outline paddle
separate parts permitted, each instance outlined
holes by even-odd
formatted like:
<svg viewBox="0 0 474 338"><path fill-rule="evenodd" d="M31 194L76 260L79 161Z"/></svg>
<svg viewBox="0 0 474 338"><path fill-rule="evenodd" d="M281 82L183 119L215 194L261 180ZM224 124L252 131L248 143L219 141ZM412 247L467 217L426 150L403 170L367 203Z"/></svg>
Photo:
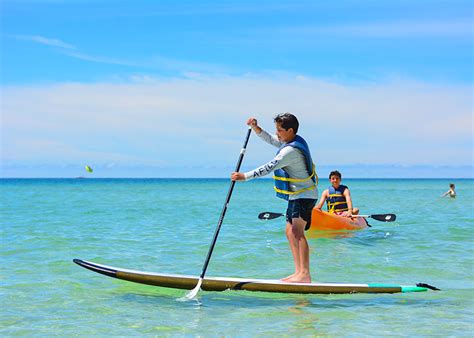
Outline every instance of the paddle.
<svg viewBox="0 0 474 338"><path fill-rule="evenodd" d="M235 181L231 181L231 185L230 185L224 205L214 235L211 245L208 252L207 257L204 263L202 271L197 284L195 288L189 292L186 296L187 299L191 299L195 298L199 291L209 263L214 247L216 243L219 232L224 219L229 202L235 185ZM252 129L249 127L244 143L240 153L235 172L239 171Z"/></svg>
<svg viewBox="0 0 474 338"><path fill-rule="evenodd" d="M384 222L392 222L396 220L396 215L394 214L376 214L372 215L352 215L352 217L372 218L373 219ZM263 212L258 215L258 219L265 220L269 220L284 216L284 214L271 212Z"/></svg>
<svg viewBox="0 0 474 338"><path fill-rule="evenodd" d="M354 215L351 217L373 218L371 219L377 220L383 222L392 222L396 220L396 215L394 214L375 214L373 215Z"/></svg>
<svg viewBox="0 0 474 338"><path fill-rule="evenodd" d="M269 220L274 219L279 217L284 216L284 214L271 212L263 212L258 215L258 217L259 219L264 220Z"/></svg>

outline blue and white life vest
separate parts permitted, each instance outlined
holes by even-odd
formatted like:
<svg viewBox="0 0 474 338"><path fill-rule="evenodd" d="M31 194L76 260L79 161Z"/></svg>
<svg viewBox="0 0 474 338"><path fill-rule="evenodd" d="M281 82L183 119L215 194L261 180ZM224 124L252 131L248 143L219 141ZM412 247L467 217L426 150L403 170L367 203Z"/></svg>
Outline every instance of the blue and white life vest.
<svg viewBox="0 0 474 338"><path fill-rule="evenodd" d="M328 212L331 213L346 211L348 210L348 207L346 199L344 195L343 194L346 189L348 189L347 186L343 185L338 185L340 186L336 189L332 186L328 187L329 193L329 197L326 199Z"/></svg>
<svg viewBox="0 0 474 338"><path fill-rule="evenodd" d="M295 139L291 142L283 144L277 152L277 154L285 147L290 146L302 151L305 157L308 174L309 176L305 178L301 179L295 178L290 178L287 172L283 169L275 169L273 177L275 181L275 185L274 188L276 192L277 197L287 200L289 199L289 195L294 195L302 193L302 192L315 189L317 185L317 175L315 171L315 166L312 160L309 148L306 142L303 138L298 135L296 135ZM294 191L290 191L290 183L299 183L309 181L307 180L312 180L313 184L309 187Z"/></svg>

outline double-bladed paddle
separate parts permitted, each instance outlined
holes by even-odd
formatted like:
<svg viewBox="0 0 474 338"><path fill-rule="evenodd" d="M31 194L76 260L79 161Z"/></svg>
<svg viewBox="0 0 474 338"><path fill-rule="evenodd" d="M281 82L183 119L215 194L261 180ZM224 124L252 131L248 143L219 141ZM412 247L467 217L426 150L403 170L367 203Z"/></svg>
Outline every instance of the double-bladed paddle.
<svg viewBox="0 0 474 338"><path fill-rule="evenodd" d="M202 271L197 284L195 288L189 292L186 296L187 299L191 299L195 298L199 291L203 281L213 250L216 243L219 232L224 219L229 202L235 185L235 181L231 181L231 185L230 185L224 205L214 235L211 245L208 252L207 257L204 263ZM239 172L244 155L252 129L249 127L244 143L240 153L235 172Z"/></svg>
<svg viewBox="0 0 474 338"><path fill-rule="evenodd" d="M396 215L394 214L374 214L372 215L354 215L350 216L353 217L372 218L372 219L384 222L392 222L396 220ZM283 216L285 215L281 213L267 212L263 212L258 215L258 219L265 220L270 220Z"/></svg>

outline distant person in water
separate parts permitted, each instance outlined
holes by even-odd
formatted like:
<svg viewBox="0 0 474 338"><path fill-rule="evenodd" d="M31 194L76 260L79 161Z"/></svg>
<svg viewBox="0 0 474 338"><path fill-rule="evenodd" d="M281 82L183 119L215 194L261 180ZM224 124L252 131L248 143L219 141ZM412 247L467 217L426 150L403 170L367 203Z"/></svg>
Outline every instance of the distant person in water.
<svg viewBox="0 0 474 338"><path fill-rule="evenodd" d="M441 196L442 197L448 196L452 198L456 198L456 195L455 186L452 182L449 186L451 188L448 191Z"/></svg>
<svg viewBox="0 0 474 338"><path fill-rule="evenodd" d="M320 210L325 202L327 203L327 209L329 213L333 213L342 216L349 217L353 215L357 215L359 212L359 208L353 208L352 201L349 188L346 186L341 184L342 176L340 172L336 170L337 171L332 171L329 175L329 180L331 185L328 189L324 190L318 203L315 208Z"/></svg>

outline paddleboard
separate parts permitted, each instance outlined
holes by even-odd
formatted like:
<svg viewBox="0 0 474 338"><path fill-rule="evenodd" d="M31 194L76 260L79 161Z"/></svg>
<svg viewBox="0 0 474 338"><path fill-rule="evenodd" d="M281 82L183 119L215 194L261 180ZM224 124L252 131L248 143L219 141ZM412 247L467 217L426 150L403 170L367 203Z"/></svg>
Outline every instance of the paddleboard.
<svg viewBox="0 0 474 338"><path fill-rule="evenodd" d="M314 208L312 211L312 216L310 230L358 230L366 228L368 224L365 218L359 217L344 217Z"/></svg>
<svg viewBox="0 0 474 338"><path fill-rule="evenodd" d="M411 292L422 292L431 289L437 289L427 284L419 283L417 285L409 286L386 284L361 284L339 283L288 283L277 280L233 278L221 277L209 277L205 276L201 288L201 290L208 291L243 290L264 292L287 293L310 294L339 294L362 293L388 293ZM74 263L92 271L111 277L132 282L162 287L191 290L197 285L199 277L194 276L152 273L118 268L82 260L78 259L73 259Z"/></svg>

